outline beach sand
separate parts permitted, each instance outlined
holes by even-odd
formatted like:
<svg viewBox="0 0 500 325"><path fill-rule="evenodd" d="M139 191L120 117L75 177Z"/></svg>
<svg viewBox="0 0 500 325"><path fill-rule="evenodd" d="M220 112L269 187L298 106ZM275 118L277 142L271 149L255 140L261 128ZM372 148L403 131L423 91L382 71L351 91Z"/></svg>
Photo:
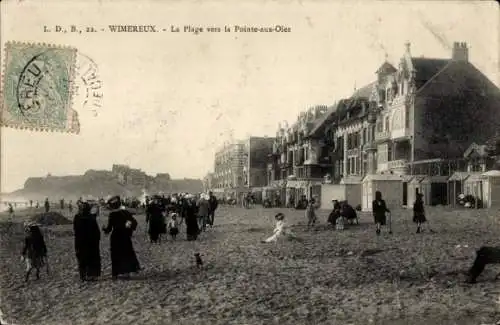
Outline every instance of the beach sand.
<svg viewBox="0 0 500 325"><path fill-rule="evenodd" d="M110 281L109 237L102 235L101 248L104 277L96 283L79 283L71 225L43 228L49 253L51 274L42 273L41 279L25 283L20 255L22 247L22 227L0 224L1 239L1 308L6 320L18 325L53 324L282 324L491 324L500 319L498 300L500 295L499 282L493 281L500 267L488 266L475 285L463 284L464 275L475 257L475 250L482 245L500 245L500 211L478 210L453 211L443 208L428 208L428 218L434 233L415 234L415 226L411 221L411 211L393 211L393 235L383 232L381 237L376 237L372 216L362 213L361 224L340 232L332 230L326 226L327 212L319 213L320 224L313 231L306 231L304 212L284 209L248 209L221 207L216 216L216 227L202 234L198 243L186 242L184 227L176 242L169 241L160 245L151 245L146 237L143 216L137 216L140 225L134 236L136 252L144 270L130 280ZM260 240L270 235L274 226L273 215L279 211L285 212L287 222L303 241L283 241L276 244L260 244ZM205 270L195 269L193 253L200 251L205 263ZM103 215L100 220L102 226L107 219Z"/></svg>

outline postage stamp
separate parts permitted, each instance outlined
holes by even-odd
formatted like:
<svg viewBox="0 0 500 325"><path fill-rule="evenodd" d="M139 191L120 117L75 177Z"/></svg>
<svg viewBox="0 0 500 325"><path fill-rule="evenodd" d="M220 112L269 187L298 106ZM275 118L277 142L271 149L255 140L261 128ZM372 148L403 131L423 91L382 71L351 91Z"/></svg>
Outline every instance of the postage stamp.
<svg viewBox="0 0 500 325"><path fill-rule="evenodd" d="M74 133L79 133L80 127L77 112L72 109L73 89L75 74L75 63L77 50L73 48L43 44L12 42L6 43L3 79L3 95L1 115L1 122L3 126L38 131L54 131Z"/></svg>

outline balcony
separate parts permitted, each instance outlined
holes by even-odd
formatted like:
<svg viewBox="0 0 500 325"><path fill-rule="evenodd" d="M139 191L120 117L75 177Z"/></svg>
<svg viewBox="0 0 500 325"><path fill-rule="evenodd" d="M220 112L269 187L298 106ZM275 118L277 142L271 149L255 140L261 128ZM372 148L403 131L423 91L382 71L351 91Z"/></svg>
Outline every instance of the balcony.
<svg viewBox="0 0 500 325"><path fill-rule="evenodd" d="M390 169L406 167L407 161L408 160L402 159L398 160L393 160L388 162L388 168Z"/></svg>
<svg viewBox="0 0 500 325"><path fill-rule="evenodd" d="M408 128L404 128L402 129L392 130L391 135L391 137L393 140L406 139L410 138L412 134L411 135L411 130Z"/></svg>
<svg viewBox="0 0 500 325"><path fill-rule="evenodd" d="M407 166L408 161L405 159L401 159L397 160L393 160L388 162L387 165L388 169L398 174L406 174L408 170L408 164Z"/></svg>
<svg viewBox="0 0 500 325"><path fill-rule="evenodd" d="M359 155L359 150L356 148L351 149L347 150L347 156L355 156Z"/></svg>
<svg viewBox="0 0 500 325"><path fill-rule="evenodd" d="M385 141L390 139L391 135L390 131L384 131L382 132L376 132L375 136L375 140L378 141Z"/></svg>
<svg viewBox="0 0 500 325"><path fill-rule="evenodd" d="M370 151L377 150L377 147L375 142L371 141L372 142L365 143L363 146L363 150L366 151Z"/></svg>

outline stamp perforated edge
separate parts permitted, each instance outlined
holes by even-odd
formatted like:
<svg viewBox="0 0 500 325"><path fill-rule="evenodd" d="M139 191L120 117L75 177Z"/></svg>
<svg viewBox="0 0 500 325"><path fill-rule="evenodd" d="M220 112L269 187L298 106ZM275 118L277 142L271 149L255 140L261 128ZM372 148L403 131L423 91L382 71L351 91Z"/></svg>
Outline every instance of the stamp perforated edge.
<svg viewBox="0 0 500 325"><path fill-rule="evenodd" d="M78 134L80 130L77 112L73 109L75 92L74 88L75 84L76 57L78 51L75 47L41 42L13 41L6 41L3 50L3 57L4 61L2 67L2 71L0 81L0 98L2 99L0 105L1 110L0 119L0 126L16 129L35 131L41 132L66 133ZM70 77L68 81L68 90L69 94L68 107L69 112L67 113L66 128L40 128L22 124L14 124L4 121L4 114L3 114L5 107L4 93L5 81L8 57L8 48L13 45L21 45L36 46L57 49L71 50L71 63L69 68Z"/></svg>

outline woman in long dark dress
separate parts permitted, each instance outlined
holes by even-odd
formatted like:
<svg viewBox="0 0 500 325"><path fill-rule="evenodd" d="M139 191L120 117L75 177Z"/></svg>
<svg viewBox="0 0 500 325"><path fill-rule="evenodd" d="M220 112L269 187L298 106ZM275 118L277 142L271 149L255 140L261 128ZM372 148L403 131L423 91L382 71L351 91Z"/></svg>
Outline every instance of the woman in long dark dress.
<svg viewBox="0 0 500 325"><path fill-rule="evenodd" d="M158 199L155 199L147 206L146 221L149 224L148 231L151 243L160 243L160 235L165 232L165 222L163 214L164 210Z"/></svg>
<svg viewBox="0 0 500 325"><path fill-rule="evenodd" d="M420 233L423 229L422 225L427 221L425 215L424 205L423 200L423 196L420 192L417 195L416 201L414 202L413 209L414 214L413 219L414 222L417 223L417 229L416 233Z"/></svg>
<svg viewBox="0 0 500 325"><path fill-rule="evenodd" d="M375 220L376 226L376 235L380 235L381 230L381 226L386 224L386 212L390 212L391 211L387 208L385 200L382 199L382 194L380 191L376 191L375 195L375 199L372 203L372 212Z"/></svg>
<svg viewBox="0 0 500 325"><path fill-rule="evenodd" d="M75 251L78 262L80 278L83 281L91 280L92 281L97 279L101 274L100 238L100 231L99 226L96 220L96 216L91 213L91 204L84 202L79 206L80 210L75 216L73 222L73 226L75 238Z"/></svg>
<svg viewBox="0 0 500 325"><path fill-rule="evenodd" d="M198 235L200 231L197 218L198 213L196 203L193 197L186 198L186 202L184 207L186 227L187 240L192 241L196 240Z"/></svg>
<svg viewBox="0 0 500 325"><path fill-rule="evenodd" d="M103 230L105 234L111 233L110 240L110 245L112 265L112 276L115 281L118 277L118 275L127 275L140 271L140 265L133 247L132 240L132 234L136 229L138 224L136 220L128 210L120 209L121 201L119 197L114 197L109 200L108 204L113 211L109 214L107 226Z"/></svg>

